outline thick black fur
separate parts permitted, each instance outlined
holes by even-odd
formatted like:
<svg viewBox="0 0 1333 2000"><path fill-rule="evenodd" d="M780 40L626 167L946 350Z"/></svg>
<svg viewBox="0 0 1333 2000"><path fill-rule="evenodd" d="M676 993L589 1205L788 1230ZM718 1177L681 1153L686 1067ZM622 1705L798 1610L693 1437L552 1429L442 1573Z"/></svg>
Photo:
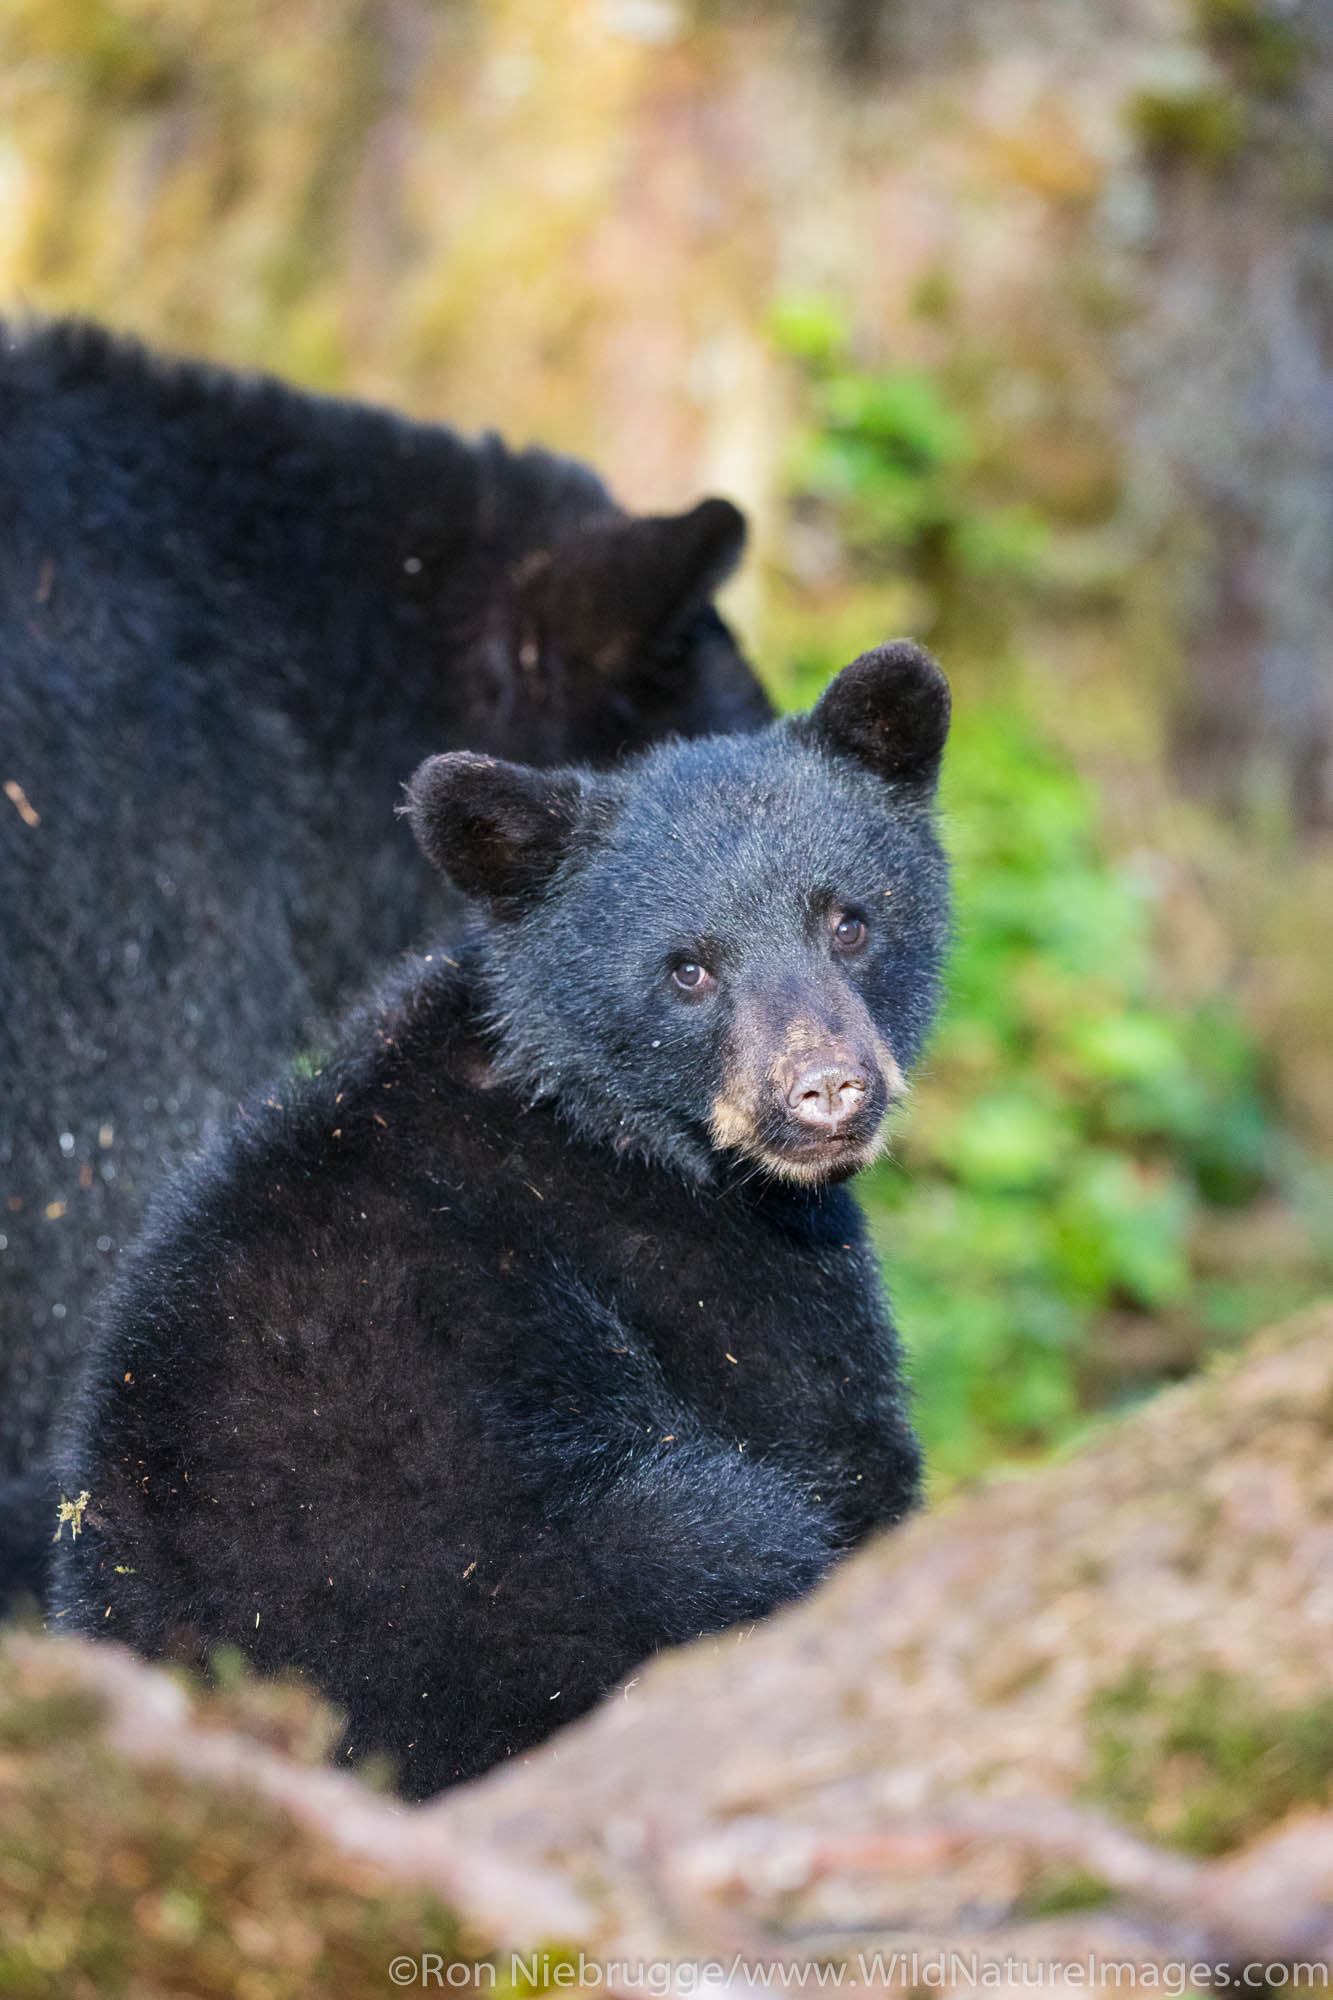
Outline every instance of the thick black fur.
<svg viewBox="0 0 1333 2000"><path fill-rule="evenodd" d="M59 1488L53 1471L44 1463L23 1476L0 1485L0 1619L17 1614L36 1614L45 1606L51 1548L58 1519Z"/></svg>
<svg viewBox="0 0 1333 2000"><path fill-rule="evenodd" d="M59 1388L82 1348L82 1316L164 1164L191 1150L254 1080L291 1055L338 1002L440 917L442 897L393 809L420 758L450 744L531 760L608 759L667 735L759 726L771 711L708 599L741 550L743 523L727 502L711 501L679 518L629 519L584 466L256 380L157 359L90 326L0 330L0 781L21 789L0 799L0 1480L42 1448Z"/></svg>
<svg viewBox="0 0 1333 2000"><path fill-rule="evenodd" d="M946 928L946 870L932 827L932 788L948 707L939 671L915 649L885 648L836 681L813 716L753 735L663 746L615 773L538 773L463 755L432 759L412 785L411 815L424 845L493 903L460 953L411 959L351 1023L319 1075L275 1087L174 1186L103 1308L98 1350L58 1464L65 1494L89 1494L80 1537L56 1544L53 1599L58 1625L201 1661L225 1642L265 1671L300 1668L347 1713L346 1752L391 1751L407 1791L421 1796L527 1746L584 1709L652 1650L763 1613L812 1585L834 1558L914 1505L920 1472L890 1324L858 1207L832 1176L797 1185L782 1175L783 1147L805 1143L773 1113L756 1141L721 1150L709 1137L712 1101L746 1065L766 1077L791 1027L840 1046L864 1018L904 1068L918 1053L932 1013ZM901 774L884 741L848 733L878 689ZM859 910L868 936L854 956L836 958L836 918ZM708 993L683 993L674 973L698 959L713 968Z"/></svg>

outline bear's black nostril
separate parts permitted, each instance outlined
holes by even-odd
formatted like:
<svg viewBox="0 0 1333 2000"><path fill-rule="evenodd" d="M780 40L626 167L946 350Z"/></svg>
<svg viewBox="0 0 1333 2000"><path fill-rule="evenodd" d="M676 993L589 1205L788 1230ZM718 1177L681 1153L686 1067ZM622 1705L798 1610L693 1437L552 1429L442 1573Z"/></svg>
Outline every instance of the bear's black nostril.
<svg viewBox="0 0 1333 2000"><path fill-rule="evenodd" d="M789 1107L800 1122L826 1134L833 1134L860 1109L868 1089L868 1079L862 1071L843 1064L811 1066L798 1077L788 1094Z"/></svg>

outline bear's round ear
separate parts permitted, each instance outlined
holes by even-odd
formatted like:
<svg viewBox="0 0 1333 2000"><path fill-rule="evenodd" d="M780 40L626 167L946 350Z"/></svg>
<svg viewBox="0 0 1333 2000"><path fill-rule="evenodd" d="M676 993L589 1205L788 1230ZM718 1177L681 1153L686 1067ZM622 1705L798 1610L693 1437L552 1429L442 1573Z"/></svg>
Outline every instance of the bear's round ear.
<svg viewBox="0 0 1333 2000"><path fill-rule="evenodd" d="M637 600L639 626L650 630L697 606L731 575L742 557L747 537L746 518L731 501L711 496L680 515L631 517L622 530L618 552L629 595Z"/></svg>
<svg viewBox="0 0 1333 2000"><path fill-rule="evenodd" d="M547 881L571 843L581 817L582 787L574 776L543 772L466 751L433 756L420 766L410 781L404 810L423 854L465 894L485 899L502 910L519 904Z"/></svg>
<svg viewBox="0 0 1333 2000"><path fill-rule="evenodd" d="M915 642L906 639L889 642L860 656L837 675L800 726L803 734L837 754L852 757L886 780L933 788L949 728L951 700L948 682L933 657Z"/></svg>
<svg viewBox="0 0 1333 2000"><path fill-rule="evenodd" d="M709 497L681 515L619 517L589 534L571 562L570 608L592 628L609 617L630 634L635 644L645 644L689 615L731 574L742 556L746 539L746 519L730 501ZM588 649L594 657L598 650L594 642Z"/></svg>
<svg viewBox="0 0 1333 2000"><path fill-rule="evenodd" d="M547 584L552 630L567 654L579 655L613 680L700 608L738 564L746 542L746 519L730 501L709 497L681 515L615 516L588 524L562 546Z"/></svg>

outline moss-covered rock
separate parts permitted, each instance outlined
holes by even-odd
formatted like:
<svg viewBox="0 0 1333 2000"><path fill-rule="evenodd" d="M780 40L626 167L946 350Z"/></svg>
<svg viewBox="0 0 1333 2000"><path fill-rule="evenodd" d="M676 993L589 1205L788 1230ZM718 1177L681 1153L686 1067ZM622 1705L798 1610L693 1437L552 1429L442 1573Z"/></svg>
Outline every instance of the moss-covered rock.
<svg viewBox="0 0 1333 2000"><path fill-rule="evenodd" d="M1182 1684L1155 1685L1150 1671L1141 1661L1093 1698L1088 1709L1088 1732L1096 1764L1086 1792L1121 1818L1167 1844L1198 1854L1222 1853L1239 1846L1302 1807L1333 1805L1333 1692L1291 1707L1267 1704L1244 1682L1211 1667Z"/></svg>
<svg viewBox="0 0 1333 2000"><path fill-rule="evenodd" d="M237 1679L222 1693L197 1697L113 1651L12 1636L0 1653L0 1994L40 2000L54 1994L152 2000L189 1993L196 2000L293 2000L313 1993L383 1995L393 1957L433 1954L446 1964L487 1960L495 1934L465 1917L429 1878L438 1856L393 1876L366 1852L390 1809L349 1781L314 1768L332 1736L329 1714L305 1691ZM514 1938L528 1937L518 1917Z"/></svg>

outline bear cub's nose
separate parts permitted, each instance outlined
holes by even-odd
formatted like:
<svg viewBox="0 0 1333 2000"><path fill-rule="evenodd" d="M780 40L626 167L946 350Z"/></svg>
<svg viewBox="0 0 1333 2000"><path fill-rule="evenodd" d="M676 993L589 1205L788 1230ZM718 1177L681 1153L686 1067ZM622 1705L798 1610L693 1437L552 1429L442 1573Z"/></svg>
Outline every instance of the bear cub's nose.
<svg viewBox="0 0 1333 2000"><path fill-rule="evenodd" d="M868 1089L868 1078L862 1070L846 1063L820 1062L804 1070L790 1089L788 1096L789 1107L801 1123L827 1136L837 1133L862 1106Z"/></svg>

